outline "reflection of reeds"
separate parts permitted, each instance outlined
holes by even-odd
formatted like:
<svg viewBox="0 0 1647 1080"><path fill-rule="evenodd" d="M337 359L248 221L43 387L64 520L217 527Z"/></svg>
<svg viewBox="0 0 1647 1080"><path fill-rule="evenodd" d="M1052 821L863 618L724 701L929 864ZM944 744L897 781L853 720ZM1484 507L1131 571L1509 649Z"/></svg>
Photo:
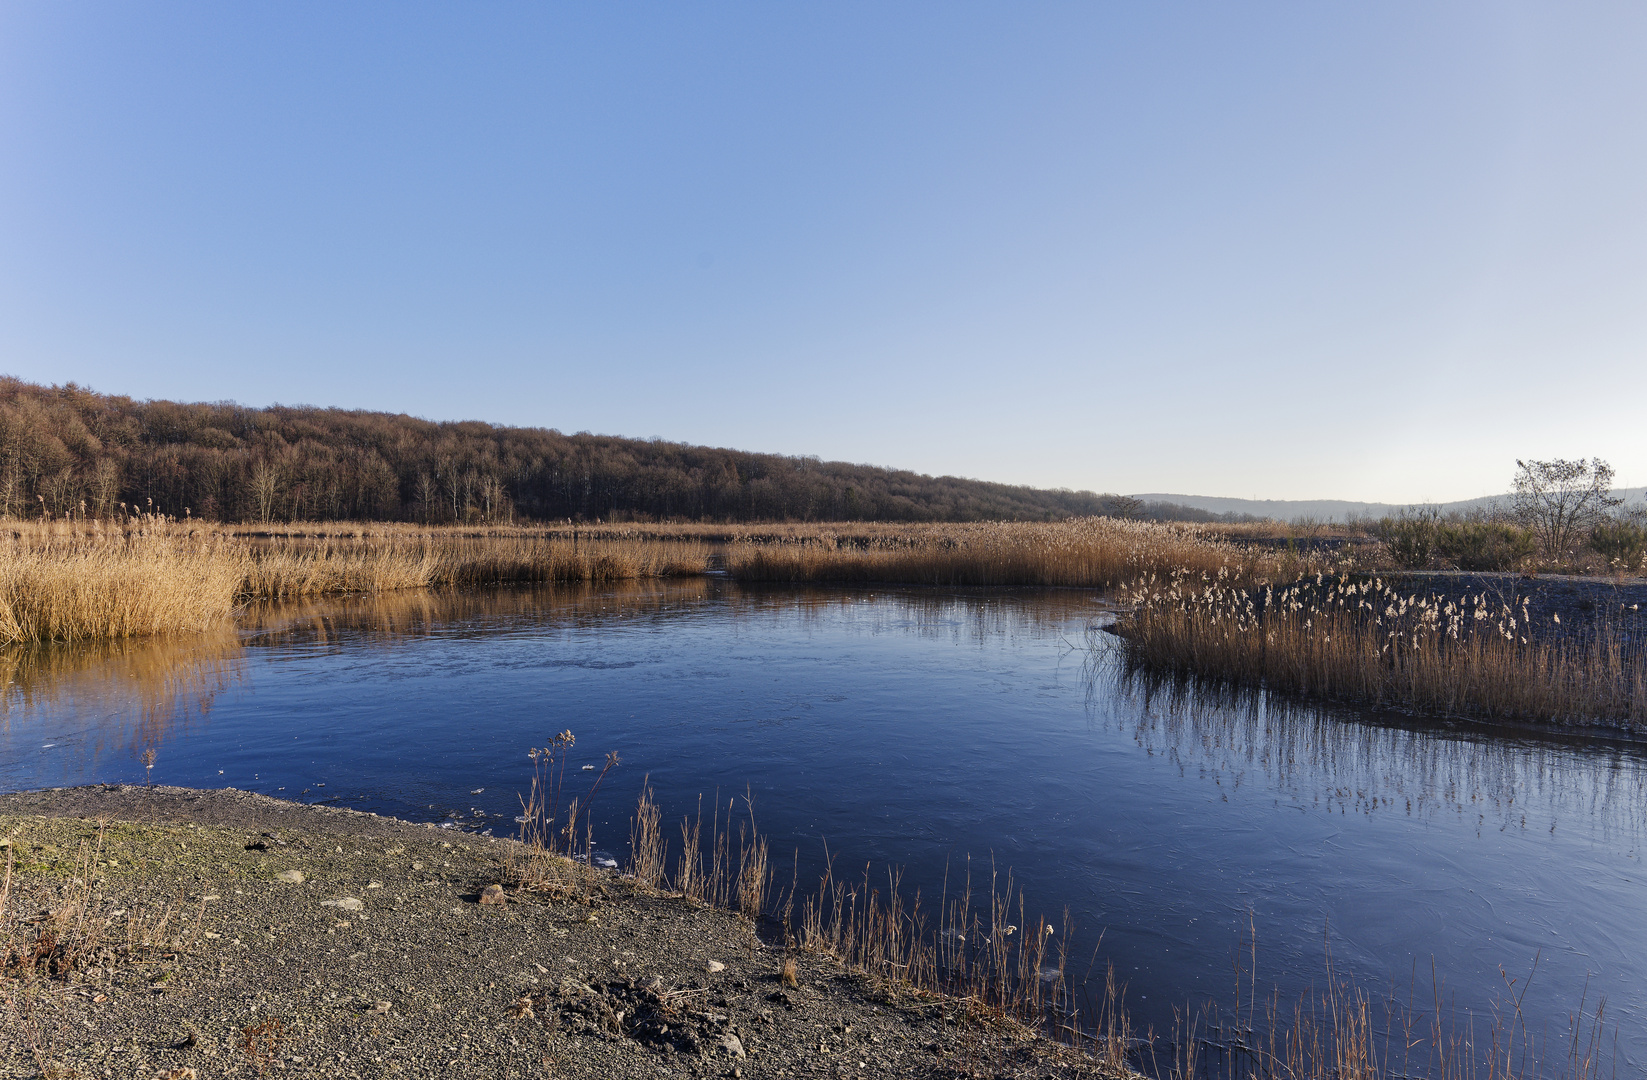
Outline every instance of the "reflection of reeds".
<svg viewBox="0 0 1647 1080"><path fill-rule="evenodd" d="M47 709L66 708L79 717L90 718L109 735L118 735L136 757L162 743L177 725L208 713L216 696L241 675L241 641L230 625L223 622L199 635L86 641L51 644L19 644L0 649L0 731L6 731ZM91 752L107 746L101 734L82 745Z"/></svg>
<svg viewBox="0 0 1647 1080"><path fill-rule="evenodd" d="M1127 664L1121 645L1101 640L1088 668L1088 704L1094 714L1107 716L1146 752L1187 763L1240 787L1256 782L1332 812L1428 815L1442 812L1499 815L1501 826L1526 829L1529 819L1584 821L1632 845L1647 839L1647 762L1635 740L1610 741L1590 732L1579 738L1559 728L1521 729L1512 741L1451 723L1443 728L1422 719L1307 702L1245 686Z"/></svg>
<svg viewBox="0 0 1647 1080"><path fill-rule="evenodd" d="M1139 1063L1149 1074L1168 1080L1489 1080L1597 1080L1616 1075L1617 1044L1609 1045L1606 1000L1598 1000L1592 1007L1586 994L1566 1019L1566 1031L1533 1028L1523 1008L1530 978L1515 981L1507 976L1501 998L1480 1014L1458 1013L1447 1004L1439 974L1432 969L1428 1001L1401 1001L1394 995L1380 1003L1339 974L1328 951L1323 986L1307 989L1287 1003L1277 991L1260 1003L1255 980L1243 996L1238 977L1233 1013L1225 1015L1216 1003L1179 1010L1167 1060L1162 1062L1154 1047Z"/></svg>
<svg viewBox="0 0 1647 1080"><path fill-rule="evenodd" d="M1647 722L1647 660L1640 643L1626 640L1602 622L1585 634L1562 634L1530 626L1528 610L1485 595L1458 600L1402 595L1383 581L1314 577L1284 588L1250 587L1175 573L1164 582L1147 582L1132 595L1133 609L1117 624L1131 659L1154 670L1182 673L1293 694L1405 708L1434 715L1631 726Z"/></svg>

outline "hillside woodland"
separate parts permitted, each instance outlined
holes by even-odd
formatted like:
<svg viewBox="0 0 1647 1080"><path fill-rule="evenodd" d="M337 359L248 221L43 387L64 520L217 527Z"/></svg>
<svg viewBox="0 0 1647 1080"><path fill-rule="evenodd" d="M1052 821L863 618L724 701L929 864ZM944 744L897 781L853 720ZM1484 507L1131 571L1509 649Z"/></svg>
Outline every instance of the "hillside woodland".
<svg viewBox="0 0 1647 1080"><path fill-rule="evenodd" d="M0 517L109 516L122 508L223 522L337 520L496 524L514 521L923 521L1054 520L1090 515L1143 516L1136 501L1082 491L1047 490L796 457L470 421L436 422L395 414L302 406L247 407L230 402L193 404L100 394L73 384L44 387L0 376Z"/></svg>

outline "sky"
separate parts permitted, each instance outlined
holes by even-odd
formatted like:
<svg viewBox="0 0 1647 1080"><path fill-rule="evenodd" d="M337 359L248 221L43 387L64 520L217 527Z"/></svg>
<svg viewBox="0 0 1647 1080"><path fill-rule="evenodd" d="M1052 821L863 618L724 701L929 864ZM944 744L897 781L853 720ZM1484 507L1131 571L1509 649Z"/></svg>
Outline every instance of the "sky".
<svg viewBox="0 0 1647 1080"><path fill-rule="evenodd" d="M1441 501L1506 490L1517 458L1604 457L1625 486L1647 481L1647 4L1567 2L1211 3L312 4L12 3L0 7L0 373L146 398L326 405L674 440L1052 487L1274 498Z"/></svg>

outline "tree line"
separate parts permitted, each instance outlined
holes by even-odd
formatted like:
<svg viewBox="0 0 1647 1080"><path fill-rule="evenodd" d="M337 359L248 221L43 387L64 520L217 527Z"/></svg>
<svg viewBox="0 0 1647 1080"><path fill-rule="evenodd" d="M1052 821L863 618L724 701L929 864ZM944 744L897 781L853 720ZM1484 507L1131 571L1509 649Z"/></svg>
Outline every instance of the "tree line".
<svg viewBox="0 0 1647 1080"><path fill-rule="evenodd" d="M1134 515L1136 501L1094 492L1040 489L798 457L469 421L435 422L404 415L328 408L148 401L103 394L75 385L44 386L0 376L0 517L82 514L101 518L130 509L225 522L361 520L480 524L516 521L919 521L1052 520L1096 514Z"/></svg>

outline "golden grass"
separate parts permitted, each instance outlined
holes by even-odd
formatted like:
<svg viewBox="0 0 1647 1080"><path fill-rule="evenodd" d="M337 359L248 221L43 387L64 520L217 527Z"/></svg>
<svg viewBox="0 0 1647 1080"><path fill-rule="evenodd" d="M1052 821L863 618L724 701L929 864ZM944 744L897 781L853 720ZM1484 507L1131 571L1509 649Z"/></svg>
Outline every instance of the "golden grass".
<svg viewBox="0 0 1647 1080"><path fill-rule="evenodd" d="M16 531L0 541L0 643L130 637L167 632L205 630L231 612L244 576L245 554L218 539L157 526L129 531L92 529L79 532L48 527Z"/></svg>
<svg viewBox="0 0 1647 1080"><path fill-rule="evenodd" d="M1459 601L1403 594L1384 581L1315 577L1284 588L1248 588L1217 579L1207 583L1178 574L1161 584L1147 583L1132 595L1133 608L1117 625L1130 659L1151 670L1187 674L1297 695L1397 707L1444 716L1626 726L1647 724L1647 656L1603 622L1576 633L1558 633L1555 625L1534 631L1525 602L1517 608L1484 594Z"/></svg>
<svg viewBox="0 0 1647 1080"><path fill-rule="evenodd" d="M375 592L413 588L532 583L593 583L703 574L708 560L708 549L699 543L633 540L572 541L557 536L540 534L473 536L433 534L351 538L290 539L245 543L250 561L240 595L245 598L278 599L356 592Z"/></svg>
<svg viewBox="0 0 1647 1080"><path fill-rule="evenodd" d="M737 580L802 583L878 582L922 585L1109 587L1170 570L1228 574L1240 581L1273 578L1315 568L1309 557L1228 542L1194 528L1100 519L1047 523L940 525L647 526L451 527L333 523L273 527L219 526L139 516L113 523L62 521L15 523L0 544L0 643L124 637L203 629L226 618L243 602L439 587L553 583L597 583L699 575L721 565Z"/></svg>
<svg viewBox="0 0 1647 1080"><path fill-rule="evenodd" d="M1230 575L1243 582L1292 575L1317 568L1311 557L1291 551L1270 551L1228 542L1194 527L1090 517L1057 523L1002 523L926 525L833 531L819 527L769 539L739 539L728 548L727 571L741 581L818 582L866 582L953 586L1055 586L1105 588L1176 571Z"/></svg>
<svg viewBox="0 0 1647 1080"><path fill-rule="evenodd" d="M692 540L584 539L542 531L496 530L480 536L461 531L395 529L374 535L277 536L273 538L156 518L131 518L116 526L60 521L17 524L0 541L0 644L142 636L170 632L200 632L223 621L246 601L450 586L475 586L506 583L593 583L702 574L708 562L708 546Z"/></svg>

